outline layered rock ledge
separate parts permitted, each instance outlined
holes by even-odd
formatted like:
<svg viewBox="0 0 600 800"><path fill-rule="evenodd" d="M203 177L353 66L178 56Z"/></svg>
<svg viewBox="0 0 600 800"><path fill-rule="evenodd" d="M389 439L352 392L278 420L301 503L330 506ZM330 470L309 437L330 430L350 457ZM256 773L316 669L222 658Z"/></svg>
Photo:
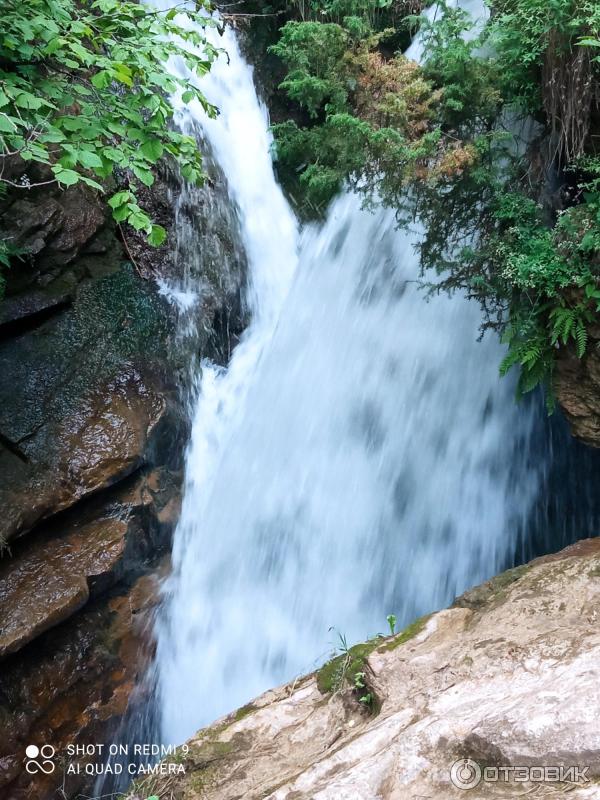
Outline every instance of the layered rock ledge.
<svg viewBox="0 0 600 800"><path fill-rule="evenodd" d="M178 800L259 800L395 800L465 798L567 797L580 800L600 797L600 627L600 539L588 539L555 554L507 572L458 598L452 607L422 619L397 636L372 640L340 655L318 672L266 693L247 706L203 730L189 742L190 751L183 763L186 775L147 779L132 790L127 800L140 800L154 794ZM483 780L471 790L459 789L451 781L452 764L469 757L488 775L516 775L510 770L498 773L498 767L578 767L577 780L539 783L535 770L526 782Z"/></svg>

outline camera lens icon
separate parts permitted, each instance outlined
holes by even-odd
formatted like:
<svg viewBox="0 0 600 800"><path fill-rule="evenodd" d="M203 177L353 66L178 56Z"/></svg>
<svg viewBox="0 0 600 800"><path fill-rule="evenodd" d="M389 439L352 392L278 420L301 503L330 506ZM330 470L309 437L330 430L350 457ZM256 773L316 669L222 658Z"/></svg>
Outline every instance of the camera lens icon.
<svg viewBox="0 0 600 800"><path fill-rule="evenodd" d="M48 775L53 773L56 766L52 760L55 754L55 748L47 744L42 746L41 748L36 745L32 744L26 747L25 754L27 758L25 768L28 773L33 775L41 772Z"/></svg>
<svg viewBox="0 0 600 800"><path fill-rule="evenodd" d="M482 770L479 764L473 760L466 757L455 762L452 766L450 774L452 783L457 789L468 790L475 788L481 782L482 776Z"/></svg>

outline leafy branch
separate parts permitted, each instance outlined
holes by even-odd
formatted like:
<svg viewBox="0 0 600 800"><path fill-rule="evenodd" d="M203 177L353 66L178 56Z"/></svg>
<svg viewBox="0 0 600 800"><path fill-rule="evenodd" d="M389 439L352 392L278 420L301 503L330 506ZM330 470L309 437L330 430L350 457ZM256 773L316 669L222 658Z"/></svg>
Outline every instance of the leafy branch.
<svg viewBox="0 0 600 800"><path fill-rule="evenodd" d="M141 185L151 186L154 181L153 166L166 155L178 161L184 179L197 183L203 181L202 160L195 139L171 128L173 109L168 95L179 95L184 103L198 103L211 117L217 113L194 82L207 73L218 52L206 39L203 28L211 24L208 0L201 0L194 11L181 2L167 9L150 9L142 3L116 0L29 0L24 4L15 0L2 0L3 32L0 42L0 183L23 191L55 183L66 188L80 182L104 192L107 179L113 176L128 190L115 192L109 200L115 220L147 233L149 243L160 246L166 234L139 205L136 194ZM33 181L27 173L15 181L13 172L5 169L7 162L20 158L27 165L40 164L50 177ZM164 65L172 58L180 58L191 73L191 78L168 74Z"/></svg>

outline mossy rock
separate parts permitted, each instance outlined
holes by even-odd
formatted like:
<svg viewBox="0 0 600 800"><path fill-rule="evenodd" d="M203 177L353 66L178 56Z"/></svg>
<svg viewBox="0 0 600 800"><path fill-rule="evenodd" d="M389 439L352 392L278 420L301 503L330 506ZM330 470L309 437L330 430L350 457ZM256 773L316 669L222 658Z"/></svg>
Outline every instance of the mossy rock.
<svg viewBox="0 0 600 800"><path fill-rule="evenodd" d="M373 714L378 713L381 705L379 699L368 683L367 658L376 650L382 652L394 650L419 634L425 626L431 615L425 615L412 623L397 635L384 640L379 636L366 642L357 644L327 662L316 674L318 690L323 694L330 694L346 688L353 689L359 702Z"/></svg>
<svg viewBox="0 0 600 800"><path fill-rule="evenodd" d="M153 287L139 278L129 263L124 262L119 270L99 280L81 285L71 306L26 335L0 343L0 430L11 440L18 441L32 434L51 418L61 419L79 408L84 397L95 387L121 373L125 362L130 363L139 369L166 364L168 339L172 322L169 309Z"/></svg>
<svg viewBox="0 0 600 800"><path fill-rule="evenodd" d="M259 708L251 702L236 711L234 717L236 722L241 720L255 712Z"/></svg>
<svg viewBox="0 0 600 800"><path fill-rule="evenodd" d="M419 618L407 626L405 629L378 648L381 652L385 652L394 650L403 644L417 636L424 628L427 622L430 618L432 614L427 614Z"/></svg>
<svg viewBox="0 0 600 800"><path fill-rule="evenodd" d="M364 672L368 656L378 647L379 639L355 645L343 653L327 662L317 673L317 683L320 693L325 694L337 691L347 685L354 685L358 673Z"/></svg>
<svg viewBox="0 0 600 800"><path fill-rule="evenodd" d="M531 565L523 565L506 571L486 582L466 592L455 600L452 607L462 607L477 611L489 606L491 604L498 604L502 602L506 596L507 590L511 585L518 581L531 569Z"/></svg>

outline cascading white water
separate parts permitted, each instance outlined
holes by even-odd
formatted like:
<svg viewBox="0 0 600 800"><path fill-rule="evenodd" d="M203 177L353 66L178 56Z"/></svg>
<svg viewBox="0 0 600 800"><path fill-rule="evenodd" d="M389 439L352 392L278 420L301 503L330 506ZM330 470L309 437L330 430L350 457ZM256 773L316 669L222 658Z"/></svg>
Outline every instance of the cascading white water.
<svg viewBox="0 0 600 800"><path fill-rule="evenodd" d="M470 29L463 32L463 38L467 41L474 38L481 32L486 21L489 17L489 10L485 2L481 0L446 0L446 6L449 8L460 8L471 17L472 26ZM422 60L425 48L425 38L417 34L414 38L410 46L405 53L406 56L418 62ZM444 13L441 4L437 2L434 2L424 10L423 15L431 21L435 21Z"/></svg>
<svg viewBox="0 0 600 800"><path fill-rule="evenodd" d="M214 122L192 107L226 176L232 201L237 205L250 270L252 322L226 371L205 364L194 414L183 510L175 537L172 577L167 581L164 614L159 625L157 661L163 740L178 743L210 720L245 703L256 694L310 668L330 650L332 625L355 641L385 628L385 614L395 613L401 622L450 602L456 593L500 570L513 551L520 529L537 496L539 476L518 454L527 444L533 428L532 413L513 404L513 384L498 377L500 346L492 337L478 344L479 308L457 297L436 296L427 301L417 286L418 264L412 235L396 230L393 213L363 211L356 197L346 195L333 204L325 225L307 228L298 243L295 221L274 178L270 162L267 120L231 31L223 39L231 61L218 63L201 87L222 112Z"/></svg>

